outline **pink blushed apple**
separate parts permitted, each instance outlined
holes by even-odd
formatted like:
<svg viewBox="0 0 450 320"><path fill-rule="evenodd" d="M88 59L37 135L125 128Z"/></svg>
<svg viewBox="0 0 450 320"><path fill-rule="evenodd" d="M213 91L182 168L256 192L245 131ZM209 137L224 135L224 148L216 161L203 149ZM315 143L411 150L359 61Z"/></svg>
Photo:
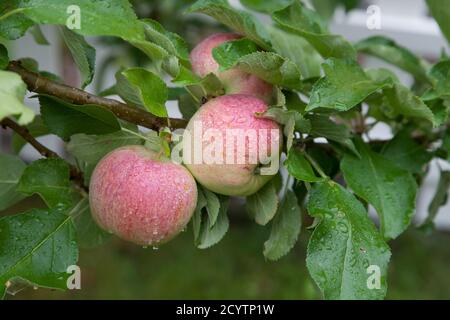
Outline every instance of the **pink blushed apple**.
<svg viewBox="0 0 450 320"><path fill-rule="evenodd" d="M240 94L221 96L211 100L202 106L190 120L183 139L183 155L186 166L200 184L213 191L220 194L234 196L247 196L256 192L274 176L278 171L280 148L282 144L282 135L279 125L274 121L255 116L255 114L265 112L269 106L263 101L253 96ZM277 165L270 175L261 173L274 163Z"/></svg>
<svg viewBox="0 0 450 320"><path fill-rule="evenodd" d="M255 76L235 68L222 72L219 71L219 66L212 54L212 50L219 45L225 42L235 40L241 38L240 35L232 33L217 33L208 37L198 44L191 52L190 56L193 72L200 76L204 77L210 73L214 73L223 83L226 94L244 94L253 95L269 103L271 101L273 94L273 86Z"/></svg>
<svg viewBox="0 0 450 320"><path fill-rule="evenodd" d="M125 240L144 246L156 246L169 240L178 234L188 223L195 209L197 200L197 189L195 180L187 169L166 159L160 160L158 155L142 146L128 146L114 150L103 158L96 167L92 175L90 185L90 204L93 217L102 228Z"/></svg>

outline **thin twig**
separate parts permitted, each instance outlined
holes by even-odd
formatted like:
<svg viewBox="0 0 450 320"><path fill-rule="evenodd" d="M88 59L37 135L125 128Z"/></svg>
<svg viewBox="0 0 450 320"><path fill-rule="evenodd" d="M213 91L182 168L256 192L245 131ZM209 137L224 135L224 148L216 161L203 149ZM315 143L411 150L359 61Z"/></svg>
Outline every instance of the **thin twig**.
<svg viewBox="0 0 450 320"><path fill-rule="evenodd" d="M21 126L12 120L8 118L4 118L0 123L4 128L8 127L14 131L18 134L38 151L43 157L50 158L59 158L59 155L46 147L39 142L30 134L29 130L25 127Z"/></svg>
<svg viewBox="0 0 450 320"><path fill-rule="evenodd" d="M34 138L26 127L21 126L9 118L5 118L0 121L0 124L4 129L9 128L15 132L19 135L26 141L44 157L49 158L61 158L57 153L51 150L42 144ZM83 183L83 173L74 166L70 164L70 178L78 185L83 189L87 190Z"/></svg>
<svg viewBox="0 0 450 320"><path fill-rule="evenodd" d="M157 131L162 128L167 127L168 119L166 118L157 117L146 111L115 100L96 96L82 90L59 83L55 82L40 75L24 68L19 61L11 61L8 66L7 69L20 75L30 91L42 94L46 94L57 97L68 102L79 105L86 105L93 104L105 107L113 113L119 118L138 125ZM186 120L172 118L168 120L172 129L185 128L187 124Z"/></svg>

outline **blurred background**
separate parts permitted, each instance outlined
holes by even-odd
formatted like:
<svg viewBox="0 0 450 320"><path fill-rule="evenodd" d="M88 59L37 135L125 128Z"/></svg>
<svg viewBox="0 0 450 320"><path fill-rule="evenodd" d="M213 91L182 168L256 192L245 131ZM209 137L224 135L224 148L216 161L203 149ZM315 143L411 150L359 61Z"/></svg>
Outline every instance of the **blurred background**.
<svg viewBox="0 0 450 320"><path fill-rule="evenodd" d="M320 294L309 277L305 264L305 253L309 230L303 230L301 238L293 251L278 262L265 261L262 252L263 244L269 235L271 229L258 226L248 219L239 205L230 211L231 221L230 230L223 240L211 249L203 250L196 249L193 244L193 237L189 229L173 241L157 250L145 249L114 239L100 248L82 249L79 262L82 272L82 289L63 292L43 289L35 290L18 286L12 290L17 299L47 298L52 299L216 299L224 298L275 299L311 299L320 298ZM424 0L359 0L310 0L310 4L315 6L329 22L331 32L341 34L352 42L374 35L385 35L431 62L437 61L444 49L448 52L448 45L429 13ZM450 299L450 203L441 208L436 220L438 232L428 235L413 226L398 239L390 243L393 255L390 267L388 299ZM209 34L226 29L204 16L183 14L184 9L194 1L186 0L130 0L141 18L149 17L159 21L166 28L183 36L192 48L196 43ZM11 59L29 57L39 61L39 70L46 70L60 75L67 84L79 86L79 75L70 55L64 46L58 30L51 26L45 26L43 31L50 45L38 45L29 33L20 40L8 44ZM97 49L97 69L94 81L86 90L97 93L115 83L115 73L122 67L149 64L148 59L138 51L117 39L109 38L90 38L89 42ZM450 168L448 162L432 163L418 198L418 204L414 224L419 224L425 217L439 177L438 165L445 168ZM359 61L366 67L378 67L383 66L393 69L406 85L413 83L411 77L402 71L374 58L362 56ZM31 198L4 212L0 212L0 216L20 212L29 207L43 205L38 198ZM367 25L371 5L376 5L381 14L380 29L370 30ZM65 152L61 139L55 137L42 137L37 139L63 156ZM379 124L370 133L371 139L392 137L388 126ZM10 152L11 133L0 129L0 151ZM27 162L37 159L39 155L30 146L26 146L19 155ZM181 116L176 103L171 101L167 105L171 116ZM269 17L252 12L265 23L270 23ZM39 110L35 99L27 99L27 104ZM244 9L238 0L230 0L233 6Z"/></svg>

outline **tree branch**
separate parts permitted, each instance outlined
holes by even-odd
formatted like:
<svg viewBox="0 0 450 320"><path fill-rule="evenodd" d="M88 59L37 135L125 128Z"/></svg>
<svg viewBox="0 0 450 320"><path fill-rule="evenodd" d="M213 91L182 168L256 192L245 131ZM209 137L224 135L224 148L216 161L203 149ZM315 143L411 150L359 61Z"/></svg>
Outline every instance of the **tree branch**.
<svg viewBox="0 0 450 320"><path fill-rule="evenodd" d="M38 151L43 157L50 158L59 158L59 155L54 152L43 145L34 138L29 132L27 128L19 125L15 122L8 118L4 118L0 123L3 127L5 129L8 127L14 131L18 134Z"/></svg>
<svg viewBox="0 0 450 320"><path fill-rule="evenodd" d="M113 113L119 118L144 127L158 131L161 128L169 126L167 121L169 120L171 129L185 128L188 122L183 119L165 118L157 117L148 112L138 108L132 107L124 103L111 99L96 96L79 89L55 82L39 75L24 68L19 61L13 61L8 64L7 70L14 72L20 75L30 91L37 93L52 95L68 102L79 105L93 104L105 107Z"/></svg>
<svg viewBox="0 0 450 320"><path fill-rule="evenodd" d="M4 118L4 119L0 121L0 125L5 129L8 127L19 135L39 152L43 157L50 158L61 158L57 153L49 149L34 138L26 127L21 126L15 122L8 118ZM84 187L83 180L83 173L74 166L70 164L70 178L78 185L85 190L88 190Z"/></svg>

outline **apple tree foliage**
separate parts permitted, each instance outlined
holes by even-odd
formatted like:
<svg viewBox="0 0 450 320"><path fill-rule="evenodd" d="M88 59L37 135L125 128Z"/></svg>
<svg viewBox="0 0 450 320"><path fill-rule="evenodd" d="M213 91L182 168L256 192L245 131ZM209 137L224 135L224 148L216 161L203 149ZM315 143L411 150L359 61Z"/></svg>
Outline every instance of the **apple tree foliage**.
<svg viewBox="0 0 450 320"><path fill-rule="evenodd" d="M109 151L125 145L144 144L170 153L170 121L158 131L141 132L136 122L123 120L106 107L95 103L80 104L55 94L45 94L27 84L41 106L38 116L23 102L28 89L25 80L12 69L7 44L30 32L38 44L49 45L39 26L54 25L80 73L80 89L85 89L96 76L104 78L108 64L96 65L96 48L86 38L122 50L124 57L111 56L107 60L116 64L115 86L94 94L99 96L118 95L131 107L159 118L167 117L166 101L177 100L184 119L188 120L204 101L219 94L222 88L217 78L211 75L201 79L192 73L189 61L189 49L193 46L183 36L169 30L181 31L193 16L198 25L210 24L218 30L229 30L241 34L244 38L223 44L212 51L221 69L238 68L261 78L277 87L277 99L266 113L255 115L272 119L282 124L286 143L283 149L283 168L288 174L285 180L279 175L259 191L246 199L246 209L256 223L270 229L270 235L261 248L266 260L278 260L293 249L301 232L309 236L306 261L309 272L326 299L383 299L387 290L387 272L391 253L389 241L398 237L413 223L418 190L432 160L450 161L450 129L448 117L450 96L450 60L444 52L436 64L431 64L389 38L374 36L355 43L329 31L326 19L340 2L350 11L355 1L330 1L331 7L319 1L312 1L316 10L295 0L240 0L246 10L238 10L224 0L170 1L173 6L171 14L181 16L178 26L170 18L170 29L156 20L138 16L136 12L143 1L112 0L7 0L0 3L0 57L0 120L11 119L34 137L56 135L66 143L68 158L45 157L27 165L17 155L28 142L15 132L12 141L13 154L0 154L0 210L4 210L35 194L42 198L46 207L0 216L0 297L5 297L9 286L16 281L25 281L31 285L62 289L66 288L67 267L78 262L78 247L102 245L110 236L98 228L91 218L86 188L95 165ZM232 222L228 215L229 199L199 186L198 205L191 222L195 246L201 249L210 248L223 238ZM450 172L442 169L439 183L429 207L429 216L420 228L429 231L433 230L433 220L446 200L450 183ZM409 73L414 79L413 86L405 86L389 68L365 69L358 62L358 55L374 56ZM437 0L428 0L427 4L445 36L450 40L450 7ZM62 83L58 76L40 69L36 61L25 58L20 60L21 66L51 83ZM370 139L370 130L381 122L391 128L394 138L382 141ZM71 30L66 26L74 4L82 15L80 27ZM369 286L372 270L378 271L378 285ZM72 172L74 168L83 174L81 182L74 179ZM254 12L265 15L264 24L256 18ZM369 208L373 208L379 218L368 216ZM215 21L204 19L200 15L207 15Z"/></svg>

